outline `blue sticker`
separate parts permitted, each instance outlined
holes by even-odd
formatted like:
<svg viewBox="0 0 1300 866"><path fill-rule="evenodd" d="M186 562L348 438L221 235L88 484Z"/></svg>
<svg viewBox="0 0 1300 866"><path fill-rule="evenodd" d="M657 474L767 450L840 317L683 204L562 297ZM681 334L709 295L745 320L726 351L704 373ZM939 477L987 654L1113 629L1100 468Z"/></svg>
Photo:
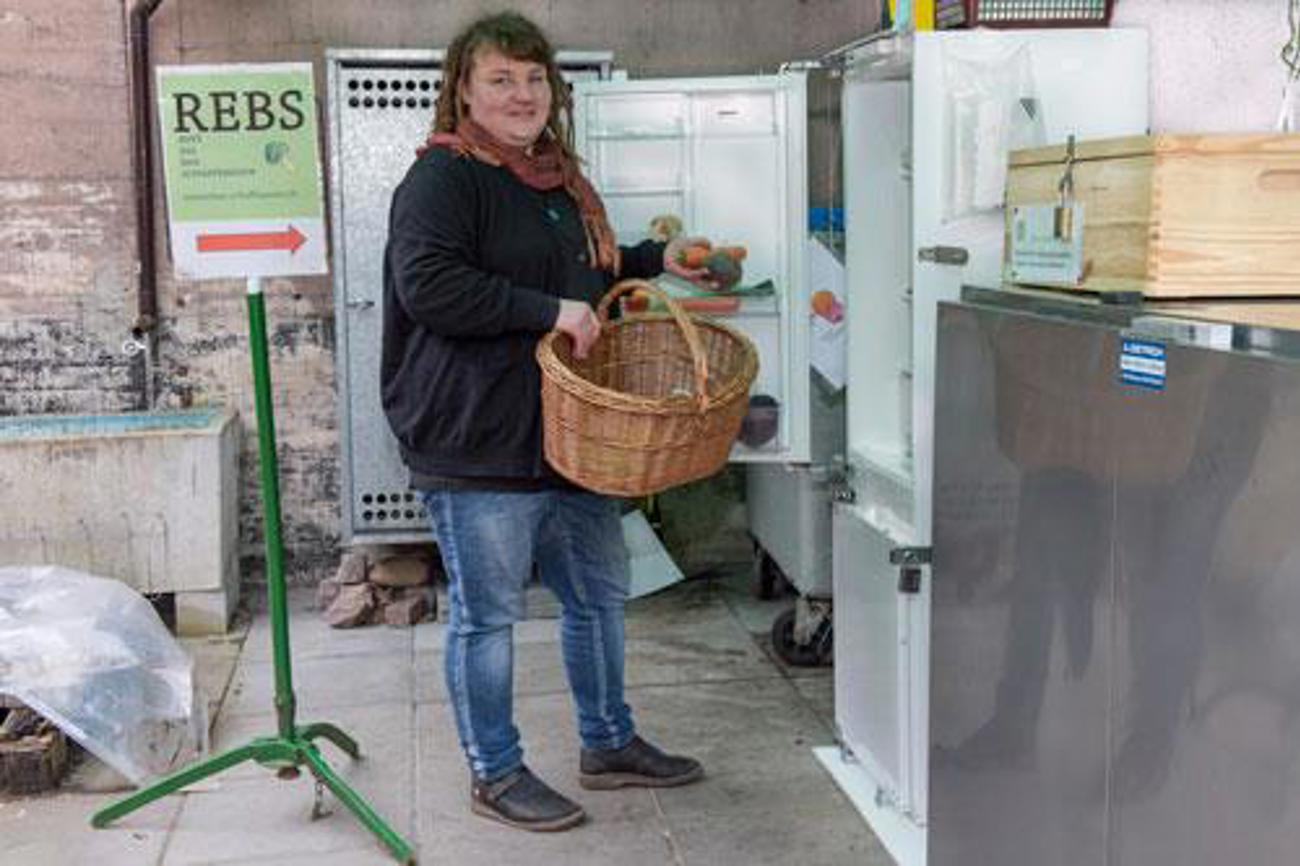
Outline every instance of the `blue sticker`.
<svg viewBox="0 0 1300 866"><path fill-rule="evenodd" d="M1163 343L1147 340L1124 338L1121 343L1121 352L1119 361L1120 379L1125 384L1152 390L1164 390L1167 373L1167 357L1166 348Z"/></svg>

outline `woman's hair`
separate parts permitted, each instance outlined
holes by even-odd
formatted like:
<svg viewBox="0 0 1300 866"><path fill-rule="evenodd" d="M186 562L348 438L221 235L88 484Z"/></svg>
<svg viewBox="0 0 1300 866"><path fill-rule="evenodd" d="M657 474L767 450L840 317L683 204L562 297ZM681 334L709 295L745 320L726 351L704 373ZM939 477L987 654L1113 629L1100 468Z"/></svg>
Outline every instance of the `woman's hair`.
<svg viewBox="0 0 1300 866"><path fill-rule="evenodd" d="M469 77L476 52L483 48L490 48L513 60L534 62L543 65L553 97L545 130L569 158L574 156L573 145L572 100L567 83L562 78L555 62L553 49L543 33L532 21L517 13L507 12L479 18L454 39L447 51L433 125L433 132L454 132L458 123L467 113L467 107L460 94Z"/></svg>

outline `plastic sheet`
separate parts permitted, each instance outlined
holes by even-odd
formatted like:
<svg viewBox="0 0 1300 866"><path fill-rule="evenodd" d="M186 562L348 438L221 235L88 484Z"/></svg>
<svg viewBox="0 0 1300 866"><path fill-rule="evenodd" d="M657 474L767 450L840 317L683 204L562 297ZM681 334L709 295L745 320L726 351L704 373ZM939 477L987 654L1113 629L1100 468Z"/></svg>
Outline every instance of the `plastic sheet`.
<svg viewBox="0 0 1300 866"><path fill-rule="evenodd" d="M947 98L946 115L948 161L945 170L944 216L951 221L1002 207L1010 151L1044 145L1046 137L1041 104L1036 95L1029 49L1023 45L994 45L986 50L966 54L946 53L944 73Z"/></svg>
<svg viewBox="0 0 1300 866"><path fill-rule="evenodd" d="M172 768L180 761L206 746L203 702L195 699L191 660L142 596L125 584L61 567L0 567L0 692L12 695L58 725L74 740L137 785Z"/></svg>

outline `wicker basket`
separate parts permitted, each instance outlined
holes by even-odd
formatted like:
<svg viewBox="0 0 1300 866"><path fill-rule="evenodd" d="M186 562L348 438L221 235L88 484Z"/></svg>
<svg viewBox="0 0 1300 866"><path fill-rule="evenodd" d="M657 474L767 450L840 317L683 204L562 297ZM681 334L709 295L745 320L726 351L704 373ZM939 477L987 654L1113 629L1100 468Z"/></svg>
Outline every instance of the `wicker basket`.
<svg viewBox="0 0 1300 866"><path fill-rule="evenodd" d="M560 474L585 489L622 496L646 495L714 474L725 464L748 406L748 393L758 369L757 352L748 338L727 326L705 319L692 320L674 301L651 283L628 279L614 286L598 305L603 331L585 361L573 358L571 338L557 331L541 339L535 355L541 368L545 458ZM639 287L663 298L671 314L641 314L608 321L609 307L616 298Z"/></svg>

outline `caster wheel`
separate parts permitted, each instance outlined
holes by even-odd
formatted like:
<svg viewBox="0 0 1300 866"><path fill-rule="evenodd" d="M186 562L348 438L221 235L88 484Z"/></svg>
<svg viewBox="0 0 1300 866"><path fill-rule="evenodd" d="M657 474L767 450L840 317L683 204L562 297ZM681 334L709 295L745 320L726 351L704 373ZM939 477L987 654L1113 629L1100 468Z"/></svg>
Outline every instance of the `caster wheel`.
<svg viewBox="0 0 1300 866"><path fill-rule="evenodd" d="M771 634L774 650L785 663L795 667L813 667L825 664L828 659L828 654L819 652L814 641L814 645L800 645L795 640L795 611L791 609L780 614L774 621Z"/></svg>
<svg viewBox="0 0 1300 866"><path fill-rule="evenodd" d="M779 567L770 556L760 548L756 550L754 565L754 595L761 600L772 600L782 594L786 584L786 580Z"/></svg>

